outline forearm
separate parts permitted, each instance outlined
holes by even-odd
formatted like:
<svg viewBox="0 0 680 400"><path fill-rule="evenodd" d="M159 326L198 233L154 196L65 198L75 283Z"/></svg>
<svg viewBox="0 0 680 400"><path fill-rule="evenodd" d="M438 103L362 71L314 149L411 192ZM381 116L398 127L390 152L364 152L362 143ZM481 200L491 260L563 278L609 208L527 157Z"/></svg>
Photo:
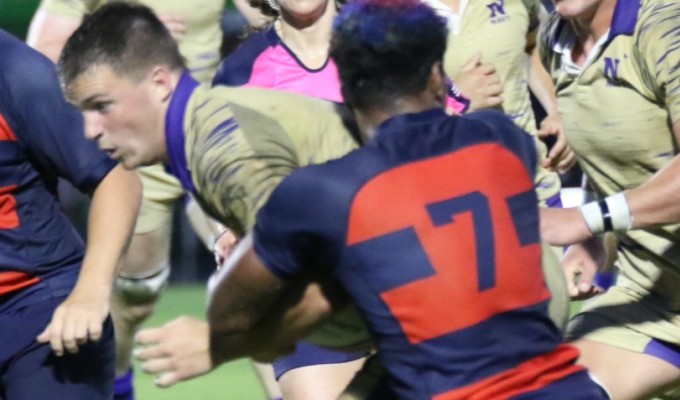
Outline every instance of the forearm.
<svg viewBox="0 0 680 400"><path fill-rule="evenodd" d="M141 182L136 172L124 170L120 165L109 172L97 187L93 195L88 222L88 236L86 252L78 283L80 287L84 286L92 290L96 290L108 295L118 265L127 245L133 229L141 201Z"/></svg>
<svg viewBox="0 0 680 400"><path fill-rule="evenodd" d="M542 64L538 53L538 49L534 46L529 56L530 60L528 74L528 85L532 92L548 115L557 115L558 112L554 86L552 79Z"/></svg>
<svg viewBox="0 0 680 400"><path fill-rule="evenodd" d="M258 354L274 354L279 350L290 346L307 336L330 318L334 310L339 309L344 302L344 298L336 293L330 294L328 288L316 282L294 285L263 314L256 321L247 315L236 310L229 310L212 301L208 319L210 323L211 355L214 366L240 357L253 357L257 358Z"/></svg>
<svg viewBox="0 0 680 400"><path fill-rule="evenodd" d="M39 9L35 14L30 24L26 40L26 43L30 46L41 52L51 60L56 63L58 60L64 45L69 36L76 30L80 23L80 19L76 19L58 16Z"/></svg>

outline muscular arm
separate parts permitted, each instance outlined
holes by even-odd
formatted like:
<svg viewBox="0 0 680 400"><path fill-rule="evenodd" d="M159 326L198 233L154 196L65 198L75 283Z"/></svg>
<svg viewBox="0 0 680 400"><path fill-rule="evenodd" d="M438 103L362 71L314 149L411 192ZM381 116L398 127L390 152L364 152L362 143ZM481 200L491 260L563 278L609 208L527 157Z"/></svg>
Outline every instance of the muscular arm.
<svg viewBox="0 0 680 400"><path fill-rule="evenodd" d="M535 30L527 35L527 44L526 51L530 58L528 73L528 84L530 89L546 112L547 116L540 123L540 128L538 132L539 137L544 139L550 136L555 136L555 141L546 157L542 162L543 167L547 168L554 169L561 173L565 172L574 165L576 161L574 153L568 145L563 131L561 119L557 106L557 100L554 85L540 58L538 46L536 44L536 38L537 34Z"/></svg>
<svg viewBox="0 0 680 400"><path fill-rule="evenodd" d="M56 310L51 322L37 340L43 342L49 341L56 355L61 355L64 351L77 352L79 346L90 340L99 340L102 332L102 323L109 314L109 298L116 269L130 237L141 201L141 182L135 172L126 171L120 166L116 166L103 179L94 191L88 222L88 238L85 256L76 286L69 296Z"/></svg>
<svg viewBox="0 0 680 400"><path fill-rule="evenodd" d="M67 38L80 26L81 19L57 15L41 9L37 10L30 24L27 36L26 43L42 53L55 63L57 62Z"/></svg>
<svg viewBox="0 0 680 400"><path fill-rule="evenodd" d="M268 270L253 249L251 237L246 237L239 246L224 268L219 271L213 282L208 311L208 318L210 326L210 354L213 366L241 357L267 354L290 345L308 334L326 320L332 313L334 300L316 283L284 281Z"/></svg>

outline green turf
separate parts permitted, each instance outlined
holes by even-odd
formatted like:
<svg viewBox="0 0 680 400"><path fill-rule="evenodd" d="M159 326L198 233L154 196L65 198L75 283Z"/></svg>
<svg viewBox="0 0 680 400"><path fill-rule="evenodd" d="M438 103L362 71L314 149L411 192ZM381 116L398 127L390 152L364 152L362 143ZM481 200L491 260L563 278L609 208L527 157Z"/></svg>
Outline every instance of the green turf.
<svg viewBox="0 0 680 400"><path fill-rule="evenodd" d="M170 388L160 389L154 386L153 381L154 377L142 373L139 364L135 365L136 374L135 379L135 385L138 400L198 400L211 399L234 400L258 400L267 398L259 385L248 361L240 360L226 364L209 374L187 382L180 383ZM166 289L157 307L154 315L145 326L150 327L160 326L180 315L189 315L197 317L203 317L205 308L205 300L204 285L183 285L181 286L172 286Z"/></svg>

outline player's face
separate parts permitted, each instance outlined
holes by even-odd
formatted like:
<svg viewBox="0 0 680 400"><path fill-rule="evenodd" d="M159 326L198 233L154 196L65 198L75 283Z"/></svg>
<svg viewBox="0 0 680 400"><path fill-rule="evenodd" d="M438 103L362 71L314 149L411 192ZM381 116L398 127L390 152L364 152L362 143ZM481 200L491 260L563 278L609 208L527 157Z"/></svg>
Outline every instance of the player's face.
<svg viewBox="0 0 680 400"><path fill-rule="evenodd" d="M610 0L552 0L555 4L556 12L563 18L568 20L573 19L591 18L595 13L596 10L605 2Z"/></svg>
<svg viewBox="0 0 680 400"><path fill-rule="evenodd" d="M164 120L164 108L150 79L145 79L139 82L117 75L109 66L99 65L93 67L75 79L66 89L67 97L83 112L85 125L85 134L88 139L97 141L99 148L107 152L112 159L117 160L127 169L132 169L142 165L150 165L165 159Z"/></svg>

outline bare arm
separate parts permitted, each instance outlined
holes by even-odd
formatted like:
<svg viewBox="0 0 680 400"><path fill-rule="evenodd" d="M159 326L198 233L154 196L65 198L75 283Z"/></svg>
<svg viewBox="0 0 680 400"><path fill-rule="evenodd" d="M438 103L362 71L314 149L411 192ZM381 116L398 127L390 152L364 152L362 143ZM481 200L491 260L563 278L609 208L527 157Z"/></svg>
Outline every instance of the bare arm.
<svg viewBox="0 0 680 400"><path fill-rule="evenodd" d="M661 169L642 185L624 192L625 197L632 219L632 229L641 229L655 226L680 222L680 202L678 198L680 191L680 155L676 155L665 167ZM575 208L541 210L541 231L543 238L553 245L566 245L580 242L593 236L579 209ZM680 137L680 121L673 124L673 132L677 141Z"/></svg>
<svg viewBox="0 0 680 400"><path fill-rule="evenodd" d="M220 270L215 278L208 313L210 328L210 349L211 359L214 365L245 356L256 356L274 349L286 347L308 334L331 315L334 306L322 294L321 289L316 284L308 285L282 280L267 269L252 248L252 239L246 236L224 268Z"/></svg>
<svg viewBox="0 0 680 400"><path fill-rule="evenodd" d="M143 370L147 373L159 375L155 383L161 387L169 387L175 384L207 373L222 363L238 358L249 356L262 361L269 361L293 349L295 341L306 336L327 320L333 310L341 308L345 300L344 293L334 281L316 282L304 281L286 282L273 275L262 263L251 248L251 238L245 237L238 246L224 267L211 280L209 286L211 296L208 315L209 323L191 318L181 317L159 328L141 330L136 336L136 343L145 347L135 350L135 356L143 362Z"/></svg>
<svg viewBox="0 0 680 400"><path fill-rule="evenodd" d="M536 31L527 34L527 44L526 51L530 58L528 73L528 85L532 92L546 112L547 116L540 122L539 137L544 138L551 136L555 136L555 142L546 157L542 162L545 168L554 169L561 173L565 172L573 166L576 162L575 156L568 144L563 130L561 118L557 105L557 100L554 85L550 76L541 62L538 48L536 45Z"/></svg>
<svg viewBox="0 0 680 400"><path fill-rule="evenodd" d="M39 8L31 20L26 41L27 44L39 51L56 63L68 38L77 28L80 25L81 19L76 19L53 14Z"/></svg>
<svg viewBox="0 0 680 400"><path fill-rule="evenodd" d="M57 308L49 325L38 337L39 342L50 342L55 354L62 355L65 350L72 353L77 352L79 346L90 340L95 341L101 337L102 323L108 315L110 294L117 267L125 250L135 222L141 199L141 183L136 173L124 170L121 166L117 166L107 174L94 191L88 222L88 238L85 256L76 286L64 302Z"/></svg>

